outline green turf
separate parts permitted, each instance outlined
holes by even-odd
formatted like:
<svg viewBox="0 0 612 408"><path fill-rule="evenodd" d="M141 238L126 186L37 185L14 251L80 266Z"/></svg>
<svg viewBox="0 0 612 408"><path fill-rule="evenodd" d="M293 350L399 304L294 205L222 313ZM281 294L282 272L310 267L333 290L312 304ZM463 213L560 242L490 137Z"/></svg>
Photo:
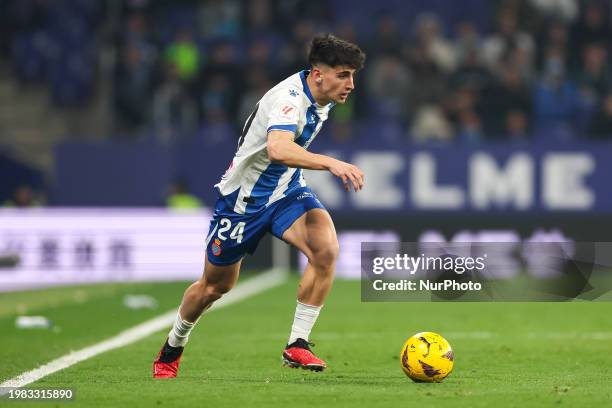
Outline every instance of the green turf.
<svg viewBox="0 0 612 408"><path fill-rule="evenodd" d="M330 369L320 374L280 367L280 353L291 323L297 280L293 279L285 285L205 316L194 332L182 362L180 377L174 380L152 380L151 362L166 336L164 331L130 346L103 354L41 380L32 387L68 387L76 389L76 398L64 406L115 406L306 407L331 406L335 407L442 406L452 407L559 406L610 406L612 402L612 330L610 323L612 304L604 302L540 303L361 303L359 282L337 281L311 338L317 345L314 350L329 362ZM152 284L104 289L105 296L94 296L97 287L82 290L92 291L91 300L78 303L67 301L37 311L52 318L63 329L59 332L19 331L13 327L14 316L1 317L0 379L4 379L70 350L93 343L175 305L186 284ZM456 359L454 372L442 384L416 384L406 379L399 366L399 351L405 339L416 332L425 330L440 332L449 340L455 351ZM128 293L152 293L161 303L158 311L128 311L121 304L122 295Z"/></svg>
<svg viewBox="0 0 612 408"><path fill-rule="evenodd" d="M38 366L63 355L72 350L77 350L100 341L136 324L176 307L184 290L188 284L184 281L174 283L110 284L52 289L0 294L0 373L0 380L6 379ZM15 324L16 314L39 315L47 317L53 322L52 330L30 329L16 329ZM157 309L147 309L131 310L123 306L123 297L128 294L146 294L154 296L159 303Z"/></svg>

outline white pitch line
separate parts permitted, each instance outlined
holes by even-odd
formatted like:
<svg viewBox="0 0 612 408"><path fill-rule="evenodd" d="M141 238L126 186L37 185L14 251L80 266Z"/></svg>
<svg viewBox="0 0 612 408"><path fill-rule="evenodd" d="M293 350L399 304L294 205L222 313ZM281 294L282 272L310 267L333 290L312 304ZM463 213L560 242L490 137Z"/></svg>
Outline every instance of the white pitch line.
<svg viewBox="0 0 612 408"><path fill-rule="evenodd" d="M163 314L124 331L113 337L93 345L65 355L37 368L0 383L0 396L9 392L9 388L17 388L25 386L51 374L93 357L99 354L131 344L172 325L176 316L177 308ZM287 273L280 269L271 269L239 285L212 306L211 310L225 307L249 297L258 294L281 284L287 279Z"/></svg>

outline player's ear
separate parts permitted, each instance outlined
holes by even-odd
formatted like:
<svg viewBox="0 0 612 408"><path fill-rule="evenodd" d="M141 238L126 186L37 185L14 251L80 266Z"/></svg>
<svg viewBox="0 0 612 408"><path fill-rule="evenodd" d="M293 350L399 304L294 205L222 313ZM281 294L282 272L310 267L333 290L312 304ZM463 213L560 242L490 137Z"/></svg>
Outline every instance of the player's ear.
<svg viewBox="0 0 612 408"><path fill-rule="evenodd" d="M321 84L322 82L322 72L320 68L318 67L313 67L311 73L312 74L314 79L317 84Z"/></svg>

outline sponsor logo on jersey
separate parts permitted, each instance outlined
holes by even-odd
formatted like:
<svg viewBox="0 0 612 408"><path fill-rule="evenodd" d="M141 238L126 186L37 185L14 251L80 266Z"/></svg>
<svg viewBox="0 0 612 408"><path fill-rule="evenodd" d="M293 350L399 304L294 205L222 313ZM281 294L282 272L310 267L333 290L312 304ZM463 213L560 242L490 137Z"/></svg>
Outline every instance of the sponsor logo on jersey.
<svg viewBox="0 0 612 408"><path fill-rule="evenodd" d="M295 106L290 104L284 104L286 105L282 105L280 109L279 116L284 119L293 120L295 117L297 110Z"/></svg>
<svg viewBox="0 0 612 408"><path fill-rule="evenodd" d="M302 192L297 198L297 200L301 200L305 198L314 198L314 194L310 192Z"/></svg>
<svg viewBox="0 0 612 408"><path fill-rule="evenodd" d="M296 97L300 94L298 92L292 89L290 89L289 92L290 96Z"/></svg>

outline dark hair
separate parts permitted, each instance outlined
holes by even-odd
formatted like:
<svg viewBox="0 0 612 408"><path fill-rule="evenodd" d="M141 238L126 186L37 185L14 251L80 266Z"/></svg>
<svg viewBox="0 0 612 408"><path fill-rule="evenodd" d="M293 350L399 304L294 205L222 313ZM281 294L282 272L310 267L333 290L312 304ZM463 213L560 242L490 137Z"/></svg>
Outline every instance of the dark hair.
<svg viewBox="0 0 612 408"><path fill-rule="evenodd" d="M365 61L366 55L357 45L341 39L331 34L321 34L314 37L310 45L308 55L308 61L310 65L314 65L318 63L322 63L332 67L343 65L350 67L356 70L362 69Z"/></svg>

